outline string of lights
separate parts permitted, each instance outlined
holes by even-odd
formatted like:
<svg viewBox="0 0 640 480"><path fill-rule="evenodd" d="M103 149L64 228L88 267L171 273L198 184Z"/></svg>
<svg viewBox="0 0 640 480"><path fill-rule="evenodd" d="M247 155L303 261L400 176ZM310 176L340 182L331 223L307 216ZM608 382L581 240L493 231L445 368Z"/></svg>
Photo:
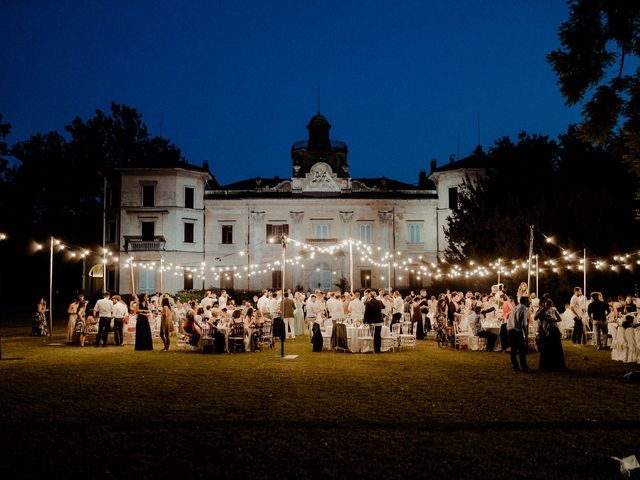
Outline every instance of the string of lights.
<svg viewBox="0 0 640 480"><path fill-rule="evenodd" d="M399 251L391 252L378 246L349 238L329 245L316 245L292 238L285 238L287 245L298 249L298 254L291 258L286 259L287 266L305 268L305 261L314 260L318 254L333 256L344 255L351 245L360 263L381 268L393 267L394 271L414 274L430 278L477 278L488 277L499 273L505 276L515 276L528 268L529 264L527 259L514 259L510 260L498 259L488 263L482 263L471 259L451 264L441 260L427 261L422 255L410 256ZM124 265L130 268L156 270L176 275L185 274L203 278L208 273L219 279L221 275L232 275L237 278L256 276L279 270L281 265L280 260L269 261L247 264L216 264L225 258L234 255L241 257L247 255L243 249L223 256L214 257L213 263L204 261L198 263L178 264L155 261L136 260L129 252ZM558 247L561 252L560 256L543 260L538 273L558 273L562 271L584 271L584 260L579 252L568 250L555 242L554 237L544 235L545 241ZM640 250L608 256L588 259L588 263L597 270L614 272L631 271L640 267ZM92 255L101 256L101 262L108 264L117 264L124 252L114 252L107 249L98 251L70 243L59 238L53 238L55 253L66 252L69 259L84 259ZM35 242L35 251L44 250L44 244ZM6 240L9 236L5 233L0 233L0 240Z"/></svg>

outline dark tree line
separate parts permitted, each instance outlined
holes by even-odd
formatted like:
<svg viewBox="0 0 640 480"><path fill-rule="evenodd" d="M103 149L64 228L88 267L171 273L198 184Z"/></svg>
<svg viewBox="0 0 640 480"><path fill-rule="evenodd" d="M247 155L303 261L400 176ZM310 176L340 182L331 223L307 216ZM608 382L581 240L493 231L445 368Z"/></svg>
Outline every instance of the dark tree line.
<svg viewBox="0 0 640 480"><path fill-rule="evenodd" d="M623 252L636 247L640 224L635 219L637 178L615 148L595 146L578 138L574 129L570 128L568 133L555 140L542 136L520 134L516 143L507 138L499 139L486 153L478 149L473 155L480 156L490 167L486 176L475 181L467 180L459 195L459 205L452 215L447 233L450 244L447 253L448 261L458 261L465 258L492 260L498 258L522 258L527 256L529 244L529 226L533 225L538 232L556 236L566 248L581 249L585 247L595 254L606 255L612 252ZM536 247L539 251L545 248L538 234Z"/></svg>
<svg viewBox="0 0 640 480"><path fill-rule="evenodd" d="M87 119L76 118L64 128L63 134L54 131L38 134L9 146L8 141L11 125L0 120L0 232L6 232L11 236L1 249L3 261L18 268L7 269L0 281L0 293L3 298L22 293L31 301L37 296L48 292L47 283L48 256L32 254L33 240L44 242L52 235L70 243L98 250L102 240L103 177L133 163L155 165L184 161L179 150L166 139L151 135L136 109L113 102L108 111L97 110L93 116ZM79 289L81 272L77 265L61 263L56 272L64 277L66 268L72 279L58 282L72 291Z"/></svg>

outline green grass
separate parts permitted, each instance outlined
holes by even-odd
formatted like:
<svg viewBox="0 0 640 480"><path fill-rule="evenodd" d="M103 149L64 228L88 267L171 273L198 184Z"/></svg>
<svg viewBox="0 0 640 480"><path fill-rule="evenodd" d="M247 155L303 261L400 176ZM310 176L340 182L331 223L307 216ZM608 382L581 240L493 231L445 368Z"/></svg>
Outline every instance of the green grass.
<svg viewBox="0 0 640 480"><path fill-rule="evenodd" d="M203 355L175 348L169 351L135 352L131 346L101 348L46 345L53 341L62 343L62 335L49 339L27 337L29 326L4 324L0 329L3 359L0 363L0 474L2 478L25 478L40 474L53 478L181 478L217 477L236 478L416 478L617 478L617 466L609 457L640 453L640 417L637 409L640 387L622 382L622 374L640 367L611 362L609 353L564 344L569 373L545 373L537 371L537 354L528 358L535 371L527 375L512 373L507 354L439 350L432 341L420 342L415 350L377 355L313 353L307 340L286 341L286 353L300 355L293 361L278 358L279 349L260 353Z"/></svg>

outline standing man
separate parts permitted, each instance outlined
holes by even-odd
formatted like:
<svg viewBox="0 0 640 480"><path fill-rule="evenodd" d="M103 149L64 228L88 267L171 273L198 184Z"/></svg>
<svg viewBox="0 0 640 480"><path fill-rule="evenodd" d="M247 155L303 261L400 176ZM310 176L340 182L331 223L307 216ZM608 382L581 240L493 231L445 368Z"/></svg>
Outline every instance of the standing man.
<svg viewBox="0 0 640 480"><path fill-rule="evenodd" d="M270 296L270 292L265 289L262 291L262 296L258 299L257 304L257 308L260 309L265 317L271 319L269 308Z"/></svg>
<svg viewBox="0 0 640 480"><path fill-rule="evenodd" d="M592 301L589 305L588 310L588 315L593 321L593 328L595 339L595 343L598 350L607 348L607 339L608 331L606 318L610 311L609 305L602 300L601 300L599 292L592 292L591 297Z"/></svg>
<svg viewBox="0 0 640 480"><path fill-rule="evenodd" d="M399 291L395 290L393 294L392 315L391 326L397 323L401 322L404 311L404 302L401 295Z"/></svg>
<svg viewBox="0 0 640 480"><path fill-rule="evenodd" d="M374 289L369 292L368 298L365 302L364 323L370 324L374 326L374 353L380 353L381 349L381 330L383 323L383 318L382 311L384 307L381 301L377 300L377 294Z"/></svg>
<svg viewBox="0 0 640 480"><path fill-rule="evenodd" d="M294 313L295 305L293 300L289 292L285 292L284 297L282 309L285 328L285 331L287 338L295 339L294 317Z"/></svg>
<svg viewBox="0 0 640 480"><path fill-rule="evenodd" d="M527 329L529 306L529 296L522 296L519 300L519 305L516 307L513 315L509 315L507 325L508 332L511 348L510 354L512 366L514 371L519 371L528 372L528 366L526 360L527 348L527 344L525 340L527 337ZM519 355L520 364L516 361Z"/></svg>
<svg viewBox="0 0 640 480"><path fill-rule="evenodd" d="M334 321L342 321L344 318L344 308L342 303L339 299L339 293L329 292L328 297L326 304L327 309L329 317Z"/></svg>
<svg viewBox="0 0 640 480"><path fill-rule="evenodd" d="M114 339L116 346L123 346L123 333L124 317L128 314L128 310L126 305L121 299L120 295L114 295L113 300L113 307L114 329Z"/></svg>
<svg viewBox="0 0 640 480"><path fill-rule="evenodd" d="M586 300L580 287L574 287L574 294L571 298L570 303L570 309L574 316L574 326L572 335L572 339L574 346L583 345L585 339L584 332L583 318L586 312Z"/></svg>
<svg viewBox="0 0 640 480"><path fill-rule="evenodd" d="M359 291L354 292L354 297L349 303L348 310L351 316L351 319L353 322L362 321L364 317L364 313L365 307L363 301L360 299L361 295Z"/></svg>
<svg viewBox="0 0 640 480"><path fill-rule="evenodd" d="M100 340L102 337L103 347L106 347L111 319L113 315L113 303L110 298L110 293L106 290L103 294L103 298L97 301L93 312L95 317L99 317L99 323L98 332L95 345L97 348L100 344Z"/></svg>

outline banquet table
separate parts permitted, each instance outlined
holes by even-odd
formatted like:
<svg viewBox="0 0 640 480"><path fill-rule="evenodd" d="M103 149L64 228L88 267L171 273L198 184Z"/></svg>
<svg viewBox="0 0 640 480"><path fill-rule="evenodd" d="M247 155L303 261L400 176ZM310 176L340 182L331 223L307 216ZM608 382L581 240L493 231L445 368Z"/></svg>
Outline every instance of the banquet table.
<svg viewBox="0 0 640 480"><path fill-rule="evenodd" d="M354 353L360 353L360 347L357 340L359 331L362 332L367 327L363 325L358 327L350 325L346 325L347 336L347 340L348 346L350 351ZM391 337L391 331L389 327L384 324L381 329L381 338Z"/></svg>
<svg viewBox="0 0 640 480"><path fill-rule="evenodd" d="M497 335L497 339L496 339L494 351L502 349L500 337L501 321L494 319L486 319L480 322L483 330L493 333Z"/></svg>

